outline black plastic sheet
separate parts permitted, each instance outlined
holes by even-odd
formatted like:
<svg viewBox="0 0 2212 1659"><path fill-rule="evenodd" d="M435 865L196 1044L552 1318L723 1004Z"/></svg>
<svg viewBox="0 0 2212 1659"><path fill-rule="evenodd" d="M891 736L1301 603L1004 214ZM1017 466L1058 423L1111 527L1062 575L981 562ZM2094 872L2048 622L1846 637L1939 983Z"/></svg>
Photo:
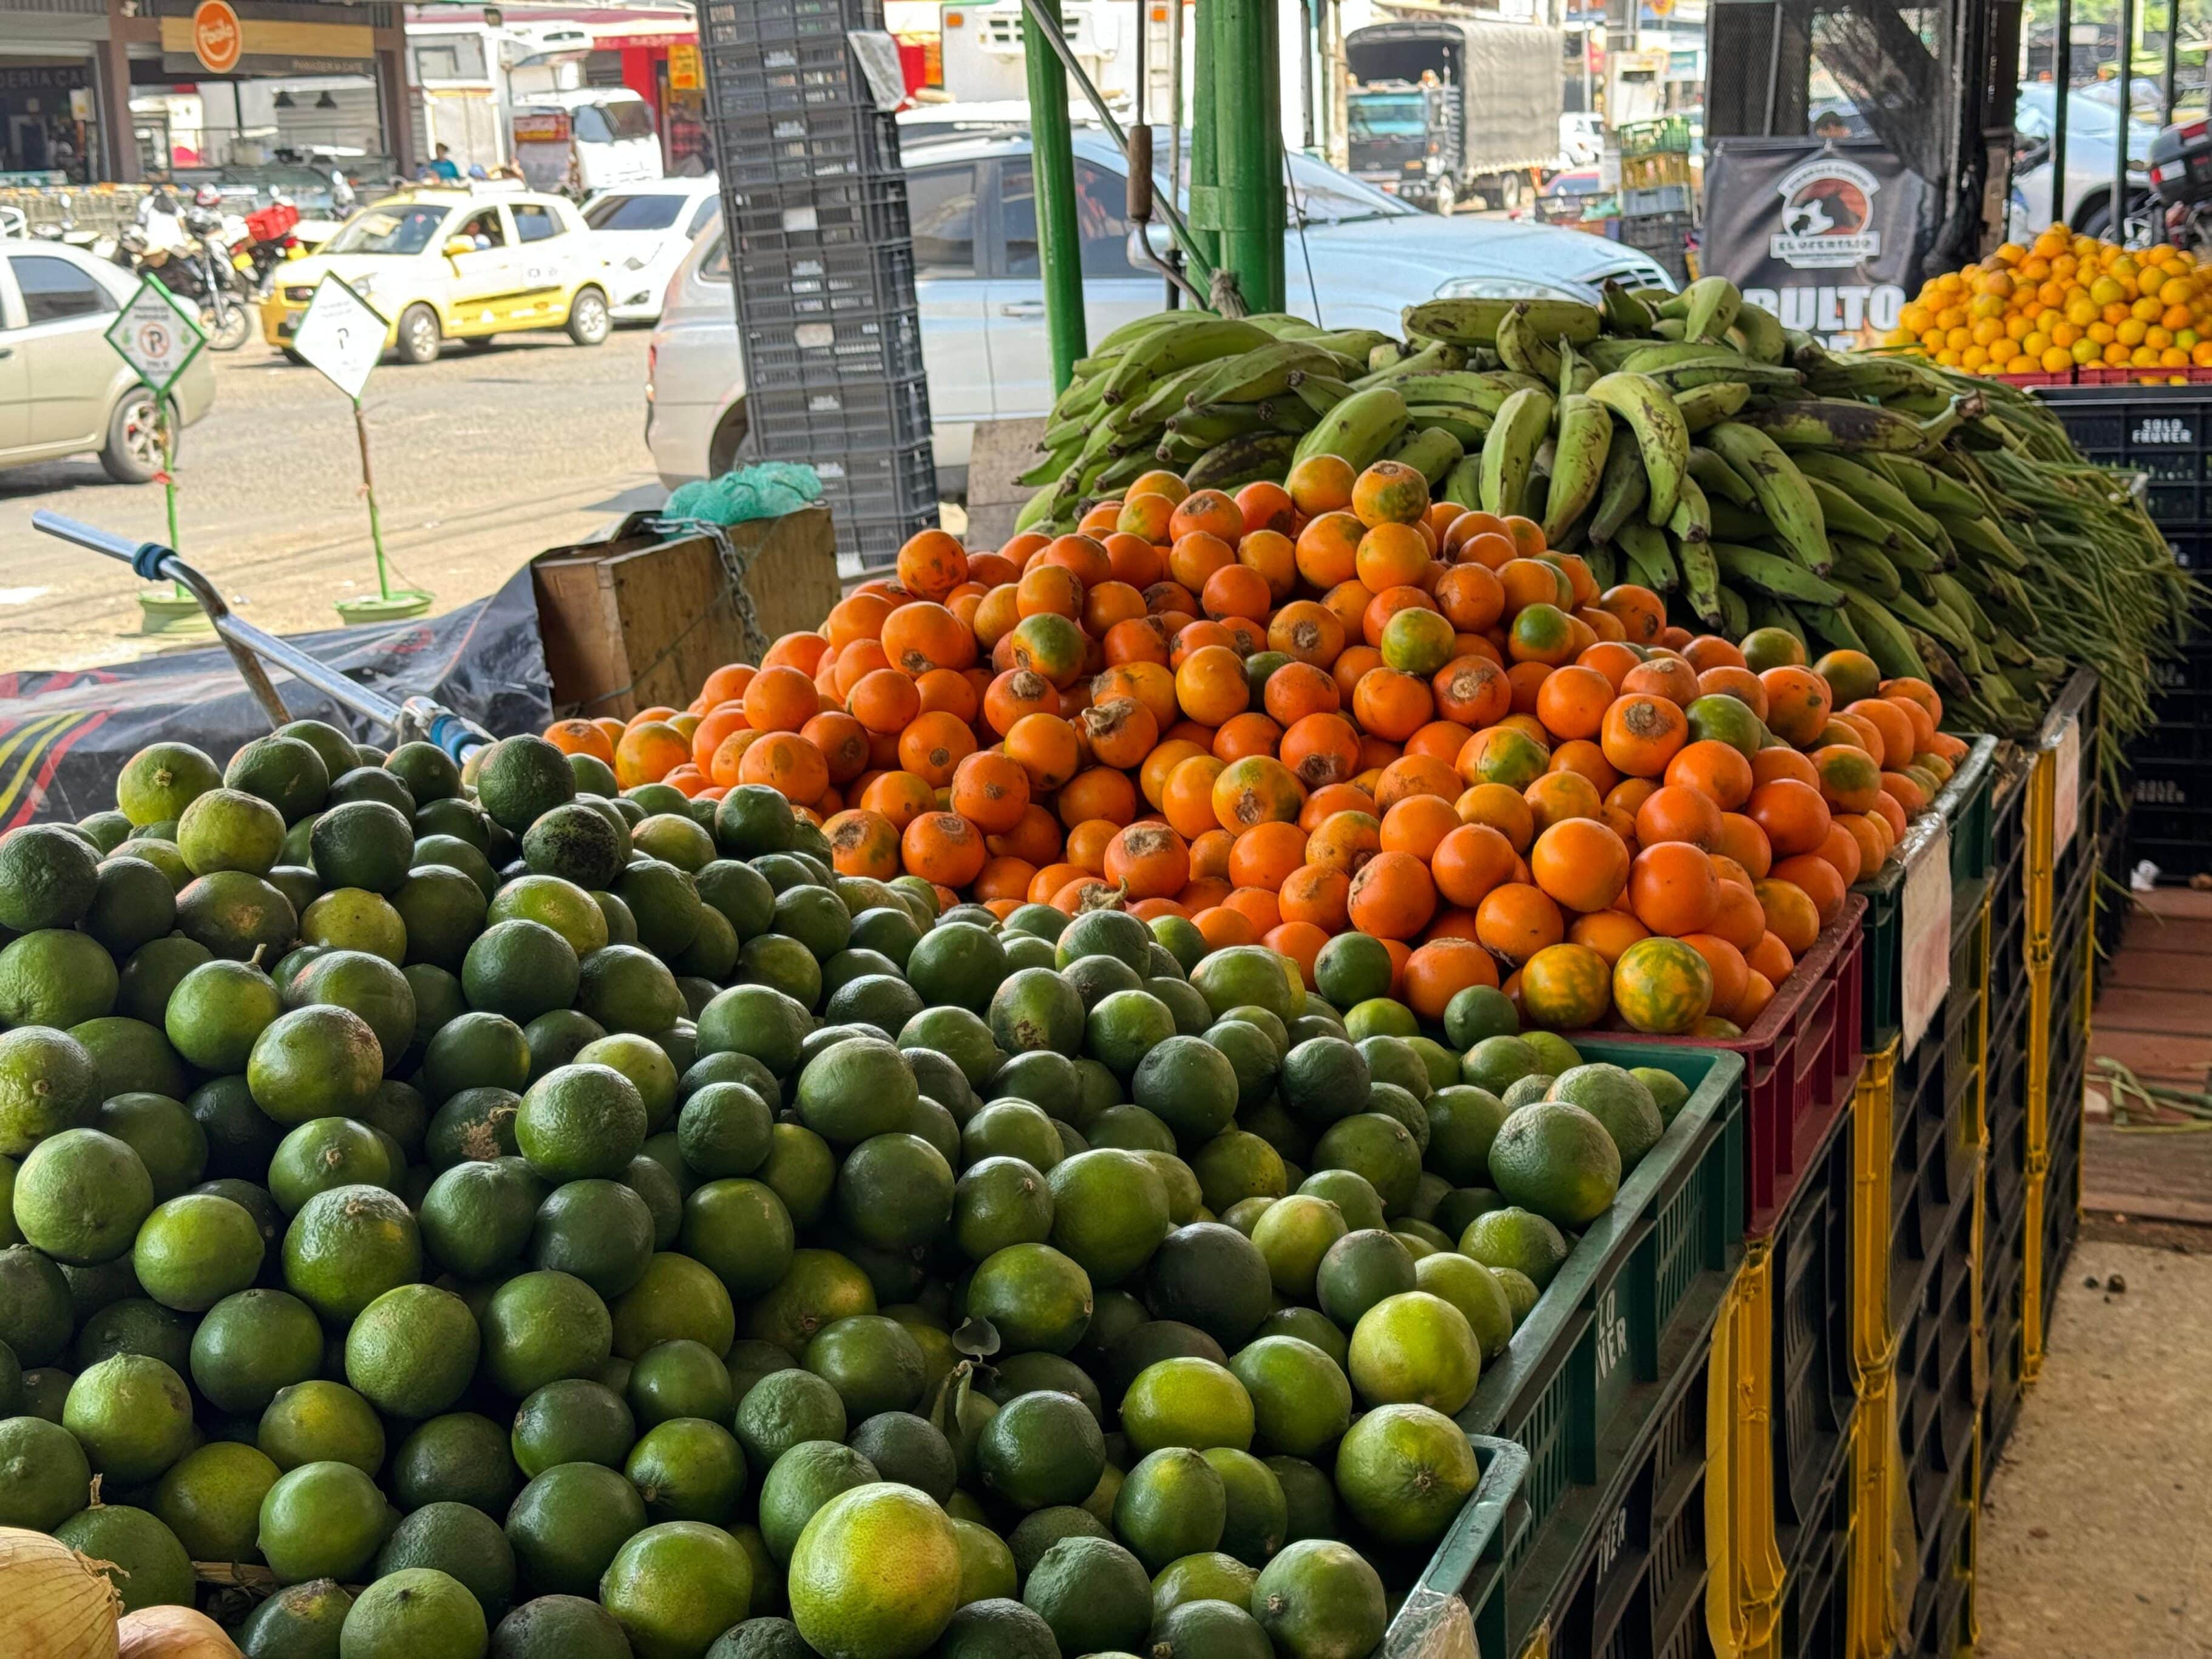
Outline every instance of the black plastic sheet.
<svg viewBox="0 0 2212 1659"><path fill-rule="evenodd" d="M0 673L0 830L31 821L74 820L112 805L116 778L132 753L157 740L191 742L222 763L237 747L270 729L267 714L245 688L226 649L212 641L205 647L93 670ZM541 729L551 720L550 684L544 658L531 573L526 564L490 596L434 617L319 632L291 638L294 646L394 702L424 696L500 735ZM319 691L272 670L275 688L294 717L328 720L362 742L389 748L394 734L346 713Z"/></svg>

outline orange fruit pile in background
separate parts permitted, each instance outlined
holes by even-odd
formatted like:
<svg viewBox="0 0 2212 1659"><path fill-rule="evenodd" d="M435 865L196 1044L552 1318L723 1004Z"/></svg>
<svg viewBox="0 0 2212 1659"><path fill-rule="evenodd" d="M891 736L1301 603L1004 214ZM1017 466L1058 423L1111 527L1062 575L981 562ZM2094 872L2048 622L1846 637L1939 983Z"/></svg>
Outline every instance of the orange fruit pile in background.
<svg viewBox="0 0 2212 1659"><path fill-rule="evenodd" d="M2212 367L2212 283L2189 252L2168 245L2131 250L2074 233L2059 224L2045 230L2028 248L2008 241L1972 267L1930 277L1901 313L1884 343L1917 348L1942 365L1984 374L2064 373L2081 366L2172 371Z"/></svg>
<svg viewBox="0 0 2212 1659"><path fill-rule="evenodd" d="M941 529L913 537L891 576L861 583L813 630L784 635L759 663L716 669L688 708L554 724L549 738L605 759L625 789L653 781L711 799L741 784L772 787L823 826L841 875L916 875L1006 916L1026 902L1190 917L1212 948L1262 943L1312 972L1323 944L1349 928L1383 939L1399 969L1393 993L1431 1021L1468 985L1502 985L1533 1026L1732 1034L1753 1022L1864 873L1881 865L1966 747L1937 729L1942 702L1924 681L1883 679L1865 655L1835 651L1812 665L1795 636L1765 629L1736 643L1667 626L1662 597L1631 584L1601 591L1583 558L1547 550L1535 524L1431 502L1420 473L1385 460L1360 471L1320 456L1231 496L1155 472L1086 514L1076 534L1018 534L999 551L970 553Z"/></svg>

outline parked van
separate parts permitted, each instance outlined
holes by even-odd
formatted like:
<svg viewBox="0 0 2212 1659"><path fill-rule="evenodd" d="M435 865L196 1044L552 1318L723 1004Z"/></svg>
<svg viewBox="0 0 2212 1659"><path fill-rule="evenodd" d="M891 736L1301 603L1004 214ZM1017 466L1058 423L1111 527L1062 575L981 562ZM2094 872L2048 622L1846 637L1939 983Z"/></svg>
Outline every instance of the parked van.
<svg viewBox="0 0 2212 1659"><path fill-rule="evenodd" d="M565 193L578 200L611 187L659 179L663 175L662 155L651 108L639 93L626 88L587 88L576 90L518 94L511 123L515 156L531 188Z"/></svg>

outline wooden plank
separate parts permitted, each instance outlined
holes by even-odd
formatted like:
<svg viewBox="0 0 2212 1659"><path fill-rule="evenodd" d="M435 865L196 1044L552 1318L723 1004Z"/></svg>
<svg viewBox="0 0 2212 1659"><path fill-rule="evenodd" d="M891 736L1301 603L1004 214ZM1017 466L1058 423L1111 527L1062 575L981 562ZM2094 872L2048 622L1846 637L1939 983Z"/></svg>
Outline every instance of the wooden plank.
<svg viewBox="0 0 2212 1659"><path fill-rule="evenodd" d="M2137 1217L2201 1224L2212 1223L2212 1133L2136 1133L2091 1121L2083 1127L2083 1208Z"/></svg>
<svg viewBox="0 0 2212 1659"><path fill-rule="evenodd" d="M2202 991L2114 987L2098 1000L2094 1017L2094 1028L2200 1036L2212 1030L2212 994Z"/></svg>
<svg viewBox="0 0 2212 1659"><path fill-rule="evenodd" d="M816 505L784 517L732 526L729 532L734 549L752 551L745 580L763 630L771 642L784 634L817 629L840 598L834 527L828 509Z"/></svg>
<svg viewBox="0 0 2212 1659"><path fill-rule="evenodd" d="M2146 1079L2181 1082L2198 1087L2212 1067L2212 1038L2128 1031L2097 1027L2092 1032L2092 1054L2115 1058Z"/></svg>
<svg viewBox="0 0 2212 1659"><path fill-rule="evenodd" d="M2100 977L2104 992L2123 988L2168 989L2212 978L2212 960L2195 953L2128 946L2118 953ZM2212 1013L2212 987L2205 990L2208 1013Z"/></svg>
<svg viewBox="0 0 2212 1659"><path fill-rule="evenodd" d="M967 475L966 504L969 520L964 540L973 550L995 550L1011 538L1019 509L1034 493L1034 487L1018 483L1018 477L1042 459L1037 446L1047 424L1042 418L978 422L975 428Z"/></svg>
<svg viewBox="0 0 2212 1659"><path fill-rule="evenodd" d="M2122 954L2137 948L2212 957L2212 921L2200 921L2185 918L2137 915L2130 917L2123 938Z"/></svg>
<svg viewBox="0 0 2212 1659"><path fill-rule="evenodd" d="M635 707L686 707L712 669L739 658L735 615L726 601L726 579L711 540L696 537L653 545L611 557L605 566L632 677L629 693Z"/></svg>
<svg viewBox="0 0 2212 1659"><path fill-rule="evenodd" d="M2142 910L2156 915L2198 921L2212 921L2212 890L2201 890L2185 886L2163 886L2133 896Z"/></svg>
<svg viewBox="0 0 2212 1659"><path fill-rule="evenodd" d="M578 709L586 715L606 714L625 717L638 706L623 696L609 697L629 684L630 678L621 630L612 623L600 555L589 554L538 559L532 568L542 641L552 687L552 700L557 710Z"/></svg>

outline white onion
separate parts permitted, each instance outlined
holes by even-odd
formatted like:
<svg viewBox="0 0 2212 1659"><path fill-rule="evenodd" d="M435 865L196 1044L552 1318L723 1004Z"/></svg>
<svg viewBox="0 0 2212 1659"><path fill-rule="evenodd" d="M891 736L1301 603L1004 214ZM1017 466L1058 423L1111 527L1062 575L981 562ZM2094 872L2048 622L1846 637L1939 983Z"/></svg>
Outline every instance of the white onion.
<svg viewBox="0 0 2212 1659"><path fill-rule="evenodd" d="M119 1659L239 1659L240 1651L218 1624L193 1609L174 1605L160 1605L142 1608L125 1616L119 1624Z"/></svg>
<svg viewBox="0 0 2212 1659"><path fill-rule="evenodd" d="M83 1556L46 1533L0 1527L0 1652L14 1659L118 1659L118 1613L121 1601L109 1581Z"/></svg>

